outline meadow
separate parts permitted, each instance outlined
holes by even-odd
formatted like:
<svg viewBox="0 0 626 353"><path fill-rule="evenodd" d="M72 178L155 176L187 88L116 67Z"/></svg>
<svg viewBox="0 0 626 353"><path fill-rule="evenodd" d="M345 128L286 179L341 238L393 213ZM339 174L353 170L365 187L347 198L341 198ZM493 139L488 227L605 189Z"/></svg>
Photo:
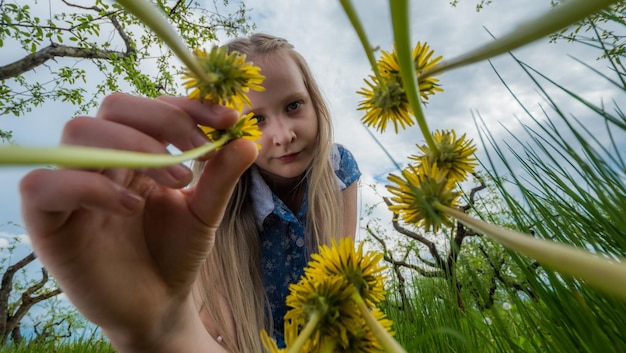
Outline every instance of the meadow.
<svg viewBox="0 0 626 353"><path fill-rule="evenodd" d="M623 40L626 26L622 4L615 13L607 13L602 21L610 23L614 36L607 36L592 21L586 24L588 37L580 35L566 38L597 52L607 70L598 71L589 67L589 75L599 76L611 84L617 94L606 101L585 98L551 80L550 73L538 72L511 54L511 58L530 79L547 104L540 115L529 113L530 123L520 123L524 136L510 134L505 141L495 140L478 115L473 117L481 138L479 148L486 152L487 157L478 161L485 177L493 183L493 192L503 205L500 209L478 208L467 211L474 217L512 229L531 234L535 238L573 246L622 264L626 253L626 121L623 105L626 100L626 72ZM529 291L523 292L511 285L493 288L484 281L485 276L496 277L495 268L476 263L475 258L462 251L453 264L457 276L447 279L427 278L404 268L406 301L400 297L398 278L388 271L385 282L388 297L379 305L393 323L394 337L407 352L470 352L493 353L516 352L589 352L615 353L626 352L626 301L618 295L624 291L625 283L613 283L614 293L588 285L587 280L544 265L545 259L536 261L515 250L507 249L482 235L473 243L491 247L506 256L510 278L522 278ZM45 352L115 352L108 343L99 339L67 342L63 340L1 347L0 353ZM558 98L564 96L581 104L582 110L571 113ZM577 114L593 114L593 128L578 121ZM476 293L491 293L495 299L487 306ZM502 258L491 258L492 252L485 252L483 261L498 260ZM598 138L598 128L602 131L602 139Z"/></svg>

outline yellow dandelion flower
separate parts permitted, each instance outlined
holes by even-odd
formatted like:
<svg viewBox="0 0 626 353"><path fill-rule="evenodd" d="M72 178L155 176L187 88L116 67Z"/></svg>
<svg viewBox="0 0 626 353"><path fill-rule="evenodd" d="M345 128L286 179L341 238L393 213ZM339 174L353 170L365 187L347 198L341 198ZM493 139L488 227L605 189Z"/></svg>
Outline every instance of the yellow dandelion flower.
<svg viewBox="0 0 626 353"><path fill-rule="evenodd" d="M436 202L449 207L455 207L459 192L454 190L455 183L447 178L447 172L440 169L437 164L422 164L419 168L415 166L410 166L404 169L401 177L393 174L388 175L388 180L393 184L385 186L392 195L391 199L392 205L388 208L400 217L407 223L429 230L437 231L443 223L449 226L453 225L452 220L442 212L436 210L433 206Z"/></svg>
<svg viewBox="0 0 626 353"><path fill-rule="evenodd" d="M261 341L264 347L267 351L269 353L282 353L286 352L286 349L279 349L275 340L269 336L267 332L265 330L261 330L260 334L261 338Z"/></svg>
<svg viewBox="0 0 626 353"><path fill-rule="evenodd" d="M477 165L476 159L473 156L477 149L471 140L466 140L466 133L457 139L456 134L454 130L448 130L442 131L436 130L433 136L437 150L433 151L426 145L417 145L422 154L409 156L409 158L417 162L418 167L424 164L437 164L438 168L446 173L446 178L454 182L460 182L466 180L468 175L472 173Z"/></svg>
<svg viewBox="0 0 626 353"><path fill-rule="evenodd" d="M339 245L334 239L331 247L324 245L320 246L319 253L313 254L307 268L305 270L305 275L312 278L323 278L327 276L340 275L347 279L354 287L370 308L384 300L386 293L383 286L383 281L382 272L385 267L378 265L383 256L380 252L370 252L364 253L362 242L356 250L352 239L348 238L344 238L339 241Z"/></svg>
<svg viewBox="0 0 626 353"><path fill-rule="evenodd" d="M409 101L403 86L396 49L392 52L382 51L381 57L377 63L378 68L381 73L380 79L374 76L364 80L367 86L356 92L365 98L359 104L358 110L364 110L365 114L362 120L365 125L374 127L381 132L385 131L389 121L393 123L396 134L399 126L403 129L415 123ZM440 56L432 59L433 52L427 44L418 42L413 51L413 58L417 75L439 62L443 58ZM418 82L421 98L426 102L430 95L443 91L439 86L439 80L433 77L423 77Z"/></svg>
<svg viewBox="0 0 626 353"><path fill-rule="evenodd" d="M379 83L375 76L371 76L371 82L366 79L364 81L369 88L363 88L356 92L366 98L359 103L358 110L364 110L365 114L361 121L367 126L373 126L381 132L385 131L389 120L393 123L395 131L398 134L398 123L403 130L408 126L414 125L414 121L411 115L411 110L409 102L401 83L400 76L385 78L383 84Z"/></svg>
<svg viewBox="0 0 626 353"><path fill-rule="evenodd" d="M291 307L285 316L286 322L298 323L302 330L293 344L287 343L288 353L303 352L358 352L371 353L386 350L392 352L404 352L392 338L391 323L375 305L384 299L385 294L382 283L382 267L378 266L383 254L371 252L364 253L362 243L356 250L351 238L344 238L337 243L334 239L331 246L321 246L318 253L313 255L299 283L290 285L290 293L287 299L287 305Z"/></svg>
<svg viewBox="0 0 626 353"><path fill-rule="evenodd" d="M287 347L289 347L296 341L298 334L298 330L299 326L297 321L289 319L286 319L284 325L284 340Z"/></svg>
<svg viewBox="0 0 626 353"><path fill-rule="evenodd" d="M434 51L425 43L418 42L412 53L416 74L418 76L425 70L435 66L438 62L442 60L442 56L432 58ZM394 51L391 53L383 50L381 57L378 61L377 64L382 75L386 77L396 76L400 76L400 68L397 53L394 45ZM433 77L419 78L418 85L422 99L428 100L429 96L443 91L438 84L439 80Z"/></svg>
<svg viewBox="0 0 626 353"><path fill-rule="evenodd" d="M253 118L255 113L251 112L239 118L239 120L230 128L230 133L236 138L241 138L246 139L251 141L255 141L259 139L262 135L257 123L258 123L257 119Z"/></svg>
<svg viewBox="0 0 626 353"><path fill-rule="evenodd" d="M284 353L288 351L292 344L296 341L298 334L298 323L293 320L285 320L284 329L284 340L287 348L278 349L278 344L264 329L260 331L261 342L268 353ZM311 352L310 346L310 342L308 340L303 346L302 351Z"/></svg>
<svg viewBox="0 0 626 353"><path fill-rule="evenodd" d="M211 100L216 103L241 111L245 105L250 106L250 102L246 94L250 89L258 91L263 91L264 89L261 85L265 77L259 74L260 68L254 65L250 62L246 62L246 55L234 51L229 54L227 47L214 47L209 52L199 49L194 52L200 64L205 71L213 74L217 79L211 82L208 82L197 76L191 71L186 68L183 78L185 88L192 91L188 94L190 98Z"/></svg>
<svg viewBox="0 0 626 353"><path fill-rule="evenodd" d="M224 130L220 130L207 126L199 125L200 129L208 136L211 141L217 141L222 135L226 133L230 134L233 139L241 138L253 141L257 141L262 136L262 132L258 128L257 120L253 118L254 114L255 113L251 112L241 116L235 124L229 128ZM261 146L257 143L257 148L261 150Z"/></svg>
<svg viewBox="0 0 626 353"><path fill-rule="evenodd" d="M396 333L392 330L393 322L393 321L387 318L385 313L381 310L378 308L374 308L374 310L372 310L372 314L376 320L380 323L383 328L393 336Z"/></svg>
<svg viewBox="0 0 626 353"><path fill-rule="evenodd" d="M345 347L338 347L333 351L336 353L378 353L384 350L380 342L373 333L370 327L368 326L364 320L359 328L350 332L348 339L350 343ZM393 336L395 334L392 330L393 322L385 317L387 316L379 309L375 308L371 313L372 315L389 334Z"/></svg>
<svg viewBox="0 0 626 353"><path fill-rule="evenodd" d="M309 343L311 347L318 347L321 343L321 338L332 339L342 345L348 344L348 331L359 325L358 309L351 297L355 290L354 286L342 276L323 276L313 277L305 275L298 283L289 285L290 294L286 297L286 304L291 308L285 316L285 320L292 320L305 326L314 315L318 318L315 329L311 335Z"/></svg>

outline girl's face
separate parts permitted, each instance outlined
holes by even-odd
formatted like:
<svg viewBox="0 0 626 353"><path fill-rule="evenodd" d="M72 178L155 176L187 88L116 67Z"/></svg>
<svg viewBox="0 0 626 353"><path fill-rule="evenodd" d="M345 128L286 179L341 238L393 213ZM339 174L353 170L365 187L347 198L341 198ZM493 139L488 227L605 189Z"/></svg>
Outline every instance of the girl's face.
<svg viewBox="0 0 626 353"><path fill-rule="evenodd" d="M297 177L304 173L311 163L317 146L318 126L318 119L312 101L306 88L300 71L294 60L286 52L280 52L267 55L253 57L254 64L261 67L261 74L265 76L264 84L265 92L249 91L248 96L252 104L252 108L243 111L247 114L252 111L258 120L258 125L263 134L258 142L261 146L255 165L264 171L264 175L278 181Z"/></svg>

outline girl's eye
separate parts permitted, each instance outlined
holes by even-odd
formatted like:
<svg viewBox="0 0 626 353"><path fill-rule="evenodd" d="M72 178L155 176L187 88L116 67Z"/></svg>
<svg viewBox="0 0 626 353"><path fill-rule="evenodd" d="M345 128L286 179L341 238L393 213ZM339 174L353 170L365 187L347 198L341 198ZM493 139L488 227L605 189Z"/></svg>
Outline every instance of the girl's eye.
<svg viewBox="0 0 626 353"><path fill-rule="evenodd" d="M287 111L290 111L295 110L300 107L301 103L302 102L293 102L287 105Z"/></svg>
<svg viewBox="0 0 626 353"><path fill-rule="evenodd" d="M263 116L259 115L255 115L250 119L255 119L257 120L257 124L258 124L264 121L266 119Z"/></svg>

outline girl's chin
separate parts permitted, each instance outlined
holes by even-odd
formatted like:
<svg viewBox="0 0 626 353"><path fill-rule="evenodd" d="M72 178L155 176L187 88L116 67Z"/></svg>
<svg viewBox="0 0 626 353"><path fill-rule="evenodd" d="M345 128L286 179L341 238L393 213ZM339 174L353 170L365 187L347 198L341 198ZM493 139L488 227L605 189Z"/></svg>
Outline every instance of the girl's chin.
<svg viewBox="0 0 626 353"><path fill-rule="evenodd" d="M294 180L298 180L302 178L306 171L306 168L271 168L265 169L259 166L258 166L261 173L265 178L269 178L277 182L286 182Z"/></svg>
<svg viewBox="0 0 626 353"><path fill-rule="evenodd" d="M297 171L266 171L266 175L272 178L277 179L282 179L285 181L289 181L295 179L300 179L302 178L305 171L306 170L299 170Z"/></svg>

